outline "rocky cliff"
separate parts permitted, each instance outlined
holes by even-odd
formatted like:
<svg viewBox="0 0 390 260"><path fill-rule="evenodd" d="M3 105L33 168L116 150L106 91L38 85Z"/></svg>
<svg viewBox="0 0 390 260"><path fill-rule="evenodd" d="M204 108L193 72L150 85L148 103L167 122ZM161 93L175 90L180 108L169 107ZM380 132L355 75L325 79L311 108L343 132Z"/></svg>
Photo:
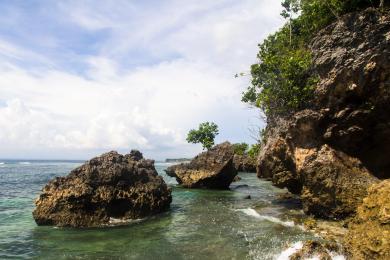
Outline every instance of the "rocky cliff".
<svg viewBox="0 0 390 260"><path fill-rule="evenodd" d="M316 88L313 103L310 108L297 112L289 117L280 118L268 124L266 140L258 159L257 173L259 177L271 179L276 186L286 187L292 192L300 195L306 213L325 218L342 218L354 215L357 207L367 194L367 187L384 179L390 177L390 101L390 13L382 13L374 9L368 9L363 12L348 14L319 32L309 46L313 54L314 73L319 76L319 82Z"/></svg>
<svg viewBox="0 0 390 260"><path fill-rule="evenodd" d="M167 186L162 178L157 173L154 167L154 161L144 159L140 151L133 151L129 154L123 155L113 152L106 153L89 161L74 170L67 177L58 177L52 180L45 186L36 202L36 208L33 213L33 217L38 225L49 225L79 227L96 227L108 225L113 221L143 218L167 210L171 202L171 191Z"/></svg>

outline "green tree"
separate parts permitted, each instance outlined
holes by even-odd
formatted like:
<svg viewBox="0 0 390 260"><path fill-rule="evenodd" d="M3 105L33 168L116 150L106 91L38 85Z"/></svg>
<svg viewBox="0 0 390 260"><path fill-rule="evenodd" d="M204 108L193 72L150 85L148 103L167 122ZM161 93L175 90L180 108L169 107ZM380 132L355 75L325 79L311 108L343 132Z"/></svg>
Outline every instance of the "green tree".
<svg viewBox="0 0 390 260"><path fill-rule="evenodd" d="M248 144L244 143L235 143L237 144L233 144L234 153L238 155L244 155L246 152L249 146Z"/></svg>
<svg viewBox="0 0 390 260"><path fill-rule="evenodd" d="M211 122L204 122L206 123L201 123L198 128L199 129L194 129L190 130L187 136L186 140L190 143L201 143L203 147L203 149L207 149L208 150L214 145L214 141L215 137L219 134L218 127L215 123Z"/></svg>
<svg viewBox="0 0 390 260"><path fill-rule="evenodd" d="M261 145L259 144L253 144L249 149L247 153L251 158L256 158L258 155L260 151Z"/></svg>

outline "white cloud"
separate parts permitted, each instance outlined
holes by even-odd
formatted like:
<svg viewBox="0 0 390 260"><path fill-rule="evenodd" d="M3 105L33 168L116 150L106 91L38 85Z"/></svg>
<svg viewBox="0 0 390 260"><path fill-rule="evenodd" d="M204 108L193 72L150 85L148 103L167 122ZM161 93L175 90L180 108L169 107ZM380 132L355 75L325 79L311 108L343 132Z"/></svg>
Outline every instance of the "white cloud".
<svg viewBox="0 0 390 260"><path fill-rule="evenodd" d="M250 141L248 128L258 111L250 111L240 100L240 94L249 82L248 78L234 79L233 74L249 67L255 60L257 43L280 24L278 13L279 4L269 1L246 0L241 2L221 0L213 2L205 1L170 1L156 10L146 7L145 12L127 2L122 6L116 2L106 2L102 6L64 2L60 5L63 11L72 13L71 22L90 31L111 28L110 37L99 43L98 53L79 56L87 67L85 71L77 75L62 69L47 69L37 72L11 62L7 59L0 59L0 157L32 157L36 158L51 157L85 158L100 152L113 149L126 150L137 148L156 158L191 156L199 151L199 147L186 144L185 135L189 129L204 121L214 121L219 124L221 135L217 140ZM121 55L125 56L137 46L155 57L162 58L159 62L148 65L127 67ZM32 50L14 49L2 43L0 38L0 48L13 50L12 55L28 60L34 57ZM169 57L174 53L178 54L176 58Z"/></svg>

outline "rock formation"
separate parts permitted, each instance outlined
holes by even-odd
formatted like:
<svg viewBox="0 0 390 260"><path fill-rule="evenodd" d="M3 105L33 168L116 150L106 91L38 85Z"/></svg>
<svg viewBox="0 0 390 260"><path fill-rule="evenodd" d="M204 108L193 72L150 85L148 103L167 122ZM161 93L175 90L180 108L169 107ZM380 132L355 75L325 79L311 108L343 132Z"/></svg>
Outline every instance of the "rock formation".
<svg viewBox="0 0 390 260"><path fill-rule="evenodd" d="M260 152L257 171L259 177L271 179L276 186L286 187L292 192L300 195L306 213L325 218L342 218L350 216L356 212L356 208L367 194L367 187L382 179L390 177L390 116L389 106L390 102L390 13L382 13L374 9L368 9L361 12L348 14L319 32L310 45L313 55L314 71L319 77L319 82L315 92L315 99L309 109L299 111L289 117L281 118L268 123L265 143Z"/></svg>
<svg viewBox="0 0 390 260"><path fill-rule="evenodd" d="M363 203L359 206L355 217L349 226L349 231L345 239L348 252L351 254L351 259L377 259L381 260L390 259L390 180L385 180L378 184L370 187L368 191L368 196L364 198Z"/></svg>
<svg viewBox="0 0 390 260"><path fill-rule="evenodd" d="M112 219L119 219L124 221L130 219L137 219L156 214L168 209L171 202L171 191L167 186L161 176L158 175L154 167L154 160L145 160L139 151L133 151L125 156L113 151L92 159L74 170L67 177L58 177L52 180L45 186L36 202L36 208L33 213L33 217L38 225L49 225L79 227L95 227L108 225Z"/></svg>
<svg viewBox="0 0 390 260"><path fill-rule="evenodd" d="M234 153L232 145L228 142L226 142L215 146L209 150L198 155L190 162L172 166L165 170L170 177L175 177L179 184L180 184L184 187L191 188L228 189L237 174L237 171L233 162Z"/></svg>
<svg viewBox="0 0 390 260"><path fill-rule="evenodd" d="M256 164L257 166L256 158L253 158L246 154L242 155L235 154L233 160L234 165L238 172L250 172L255 173L256 171Z"/></svg>

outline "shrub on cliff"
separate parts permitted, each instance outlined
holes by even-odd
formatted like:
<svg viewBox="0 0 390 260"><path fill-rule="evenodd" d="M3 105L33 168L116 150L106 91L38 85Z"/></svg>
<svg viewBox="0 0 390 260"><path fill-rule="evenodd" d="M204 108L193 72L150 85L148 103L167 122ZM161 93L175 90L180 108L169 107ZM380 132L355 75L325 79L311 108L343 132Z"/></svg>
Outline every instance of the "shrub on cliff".
<svg viewBox="0 0 390 260"><path fill-rule="evenodd" d="M244 143L235 143L237 144L233 144L233 146L234 154L241 155L247 154L246 153L249 147L248 144Z"/></svg>
<svg viewBox="0 0 390 260"><path fill-rule="evenodd" d="M260 151L261 145L259 144L253 144L249 149L247 153L249 156L249 157L253 158L257 158L258 155Z"/></svg>
<svg viewBox="0 0 390 260"><path fill-rule="evenodd" d="M331 0L327 1L319 0L285 0L281 2L284 9L281 15L289 21L278 31L270 36L261 44L259 44L259 51L257 55L259 63L251 65L251 73L252 79L251 86L243 93L242 101L260 108L267 115L267 120L271 120L275 117L288 115L309 106L312 99L315 86L317 82L317 77L312 70L312 63L311 54L307 47L314 34L344 14L369 7L378 7L380 4L380 0Z"/></svg>

